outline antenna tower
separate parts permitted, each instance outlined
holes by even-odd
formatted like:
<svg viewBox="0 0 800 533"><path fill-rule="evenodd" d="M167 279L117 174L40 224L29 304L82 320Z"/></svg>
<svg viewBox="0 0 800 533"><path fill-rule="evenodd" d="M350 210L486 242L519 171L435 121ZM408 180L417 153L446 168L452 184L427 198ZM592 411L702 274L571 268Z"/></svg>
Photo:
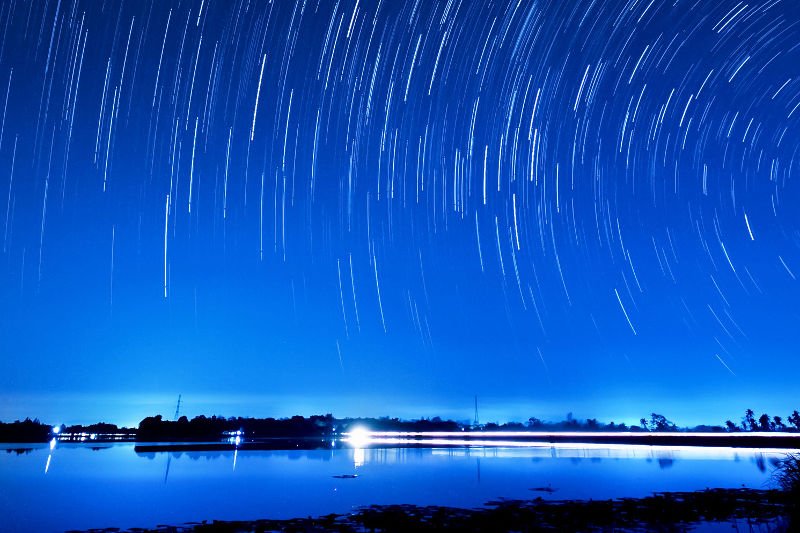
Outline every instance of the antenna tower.
<svg viewBox="0 0 800 533"><path fill-rule="evenodd" d="M181 402L181 394L179 394L179 395L174 416L174 420L177 421L179 417L180 408Z"/></svg>

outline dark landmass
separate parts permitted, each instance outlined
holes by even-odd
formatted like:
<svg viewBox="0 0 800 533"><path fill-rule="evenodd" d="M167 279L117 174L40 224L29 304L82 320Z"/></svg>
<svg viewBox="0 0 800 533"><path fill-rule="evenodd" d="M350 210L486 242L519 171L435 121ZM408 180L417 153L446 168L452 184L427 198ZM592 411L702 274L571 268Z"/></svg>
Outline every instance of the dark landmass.
<svg viewBox="0 0 800 533"><path fill-rule="evenodd" d="M20 443L25 442L29 443L38 442L46 442L51 438L52 426L42 424L37 420L26 419L23 421L17 421L10 423L4 423L0 422L0 442L15 443Z"/></svg>
<svg viewBox="0 0 800 533"><path fill-rule="evenodd" d="M0 442L9 443L40 443L47 442L55 437L64 441L79 441L84 437L94 436L100 440L108 441L119 440L135 440L136 430L102 422L89 425L55 426L41 422L37 419L32 420L27 418L23 421L17 421L9 423L0 422Z"/></svg>
<svg viewBox="0 0 800 533"><path fill-rule="evenodd" d="M373 431L428 432L436 431L443 432L480 431L483 438L491 438L491 433L499 431L532 431L544 434L555 432L586 432L581 438L565 437L552 437L551 442L572 442L670 444L719 445L725 436L737 433L737 439L724 439L724 445L746 446L795 447L800 446L800 413L796 410L786 418L764 414L757 418L752 410L748 409L739 425L729 420L723 425L704 425L682 429L662 415L653 412L649 418L642 418L639 425L602 423L595 419L577 420L570 413L562 422L546 422L532 416L525 424L519 422L475 424L442 419L438 417L415 420L403 420L396 418L336 418L332 415L296 416L288 418L252 418L213 416L181 417L176 421L164 420L162 415L147 417L141 421L136 429L126 428L103 422L90 425L54 426L30 419L8 423L0 423L0 442L46 442L54 437L64 441L116 441L125 440L141 442L214 442L237 435L241 441L262 441L263 446L269 446L264 439L314 439L330 441L355 427L363 427ZM764 437L746 433L796 433L797 435ZM720 440L711 436L691 437L686 432L718 433ZM603 436L591 435L600 432L635 433L638 435ZM663 433L675 433L674 437Z"/></svg>
<svg viewBox="0 0 800 533"><path fill-rule="evenodd" d="M465 509L435 506L393 505L364 507L350 514L283 520L223 521L208 521L177 526L158 526L150 530L138 529L129 531L184 532L259 532L276 531L299 532L323 531L346 532L468 531L483 532L516 531L681 531L706 523L731 523L748 530L795 531L800 524L791 509L792 495L784 490L714 489L696 492L658 493L646 498L627 498L614 500L582 501L509 500L490 502L480 509ZM121 531L117 529L96 529L92 532Z"/></svg>

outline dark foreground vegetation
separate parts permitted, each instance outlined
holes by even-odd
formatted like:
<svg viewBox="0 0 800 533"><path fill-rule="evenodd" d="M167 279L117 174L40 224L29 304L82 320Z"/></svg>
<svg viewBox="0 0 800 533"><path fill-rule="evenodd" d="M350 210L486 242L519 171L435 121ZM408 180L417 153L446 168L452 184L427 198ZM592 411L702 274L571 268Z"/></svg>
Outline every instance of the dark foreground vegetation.
<svg viewBox="0 0 800 533"><path fill-rule="evenodd" d="M282 520L224 521L207 521L176 526L160 526L150 530L136 529L135 531L181 532L259 532L276 531L299 532L322 531L345 532L465 531L482 532L516 531L684 531L708 523L729 524L733 530L784 532L798 531L800 527L800 457L789 455L776 471L776 482L782 488L769 490L737 489L711 489L693 492L659 493L643 498L589 501L546 501L540 497L532 500L506 500L490 502L478 510L436 506L392 505L364 507L348 514ZM91 531L120 531L115 529Z"/></svg>
<svg viewBox="0 0 800 533"><path fill-rule="evenodd" d="M147 417L140 422L137 428L126 428L104 422L88 425L54 426L30 419L8 423L0 423L0 442L45 442L57 435L60 440L135 440L141 442L188 442L215 441L229 435L239 435L244 439L298 438L331 439L359 425L375 431L429 432L434 431L522 431L555 432L561 431L657 433L672 432L738 433L745 432L787 432L800 434L800 413L796 410L784 419L779 416L770 416L765 413L758 417L749 408L739 424L729 420L723 425L704 425L688 428L681 428L661 414L653 413L647 418L642 418L638 426L612 422L602 423L595 419L578 420L569 413L564 421L547 422L531 416L526 423L517 422L476 424L442 419L438 417L415 420L403 420L396 418L336 418L332 415L296 416L288 418L254 418L211 416L198 416L190 419L183 415L176 420L165 420L162 415Z"/></svg>

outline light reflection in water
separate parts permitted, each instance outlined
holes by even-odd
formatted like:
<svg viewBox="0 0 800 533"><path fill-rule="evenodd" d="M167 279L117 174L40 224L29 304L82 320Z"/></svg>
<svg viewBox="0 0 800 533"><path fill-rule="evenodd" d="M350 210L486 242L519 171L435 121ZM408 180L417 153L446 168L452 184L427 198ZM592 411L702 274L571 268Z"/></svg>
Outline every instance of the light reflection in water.
<svg viewBox="0 0 800 533"><path fill-rule="evenodd" d="M374 446L310 450L241 450L202 452L135 453L133 444L118 444L99 450L89 445L59 442L52 451L49 444L34 446L22 453L18 446L0 446L0 516L13 518L29 527L16 529L45 531L99 527L152 527L159 523L176 524L207 518L231 519L284 518L346 512L359 505L403 503L473 507L500 498L590 499L647 496L654 492L703 490L708 487L737 487L768 488L775 461L787 453L726 448L689 448L637 446L594 446L567 444L507 447L476 446L472 440L467 447L448 446L435 448ZM37 502L50 501L52 513L41 513ZM56 471L49 473L55 453L59 461Z"/></svg>
<svg viewBox="0 0 800 533"><path fill-rule="evenodd" d="M414 433L394 432L372 432L359 428L358 432L354 431L345 434L343 441L355 449L371 446L405 447L410 446L433 448L433 453L466 454L477 448L497 449L497 456L520 456L519 450L524 450L524 456L536 457L599 458L640 458L673 459L676 454L682 459L737 460L740 455L757 455L761 454L778 455L800 452L796 449L768 448L749 448L725 446L692 446L563 442L546 442L548 435L540 435L541 441L511 439L514 434L497 432L493 434L444 432ZM518 434L525 438L531 438L535 433L522 432ZM562 433L561 436L576 436L580 434ZM483 438L462 438L465 434ZM506 437L502 439L494 437Z"/></svg>
<svg viewBox="0 0 800 533"><path fill-rule="evenodd" d="M365 448L353 448L353 456L354 468L358 468L364 465L365 461Z"/></svg>
<svg viewBox="0 0 800 533"><path fill-rule="evenodd" d="M50 466L54 449L55 449L57 441L55 437L49 442L49 451L45 467L45 473L46 475L49 471Z"/></svg>

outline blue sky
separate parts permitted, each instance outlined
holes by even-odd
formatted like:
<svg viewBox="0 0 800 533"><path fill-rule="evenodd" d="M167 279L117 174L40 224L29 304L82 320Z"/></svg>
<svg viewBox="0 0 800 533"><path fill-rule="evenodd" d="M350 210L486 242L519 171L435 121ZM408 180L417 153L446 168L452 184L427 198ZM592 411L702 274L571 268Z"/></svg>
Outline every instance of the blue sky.
<svg viewBox="0 0 800 533"><path fill-rule="evenodd" d="M752 4L537 2L488 5L482 2L87 2L14 4L0 13L0 103L0 198L5 198L0 293L0 418L36 417L82 423L102 419L128 424L155 412L170 414L177 394L185 394L187 413L268 416L317 413L470 418L474 394L494 420L583 416L630 421L657 410L683 425L737 419L746 407L784 416L799 406L790 370L797 356L798 243L797 182L800 91L797 11L784 1Z"/></svg>

